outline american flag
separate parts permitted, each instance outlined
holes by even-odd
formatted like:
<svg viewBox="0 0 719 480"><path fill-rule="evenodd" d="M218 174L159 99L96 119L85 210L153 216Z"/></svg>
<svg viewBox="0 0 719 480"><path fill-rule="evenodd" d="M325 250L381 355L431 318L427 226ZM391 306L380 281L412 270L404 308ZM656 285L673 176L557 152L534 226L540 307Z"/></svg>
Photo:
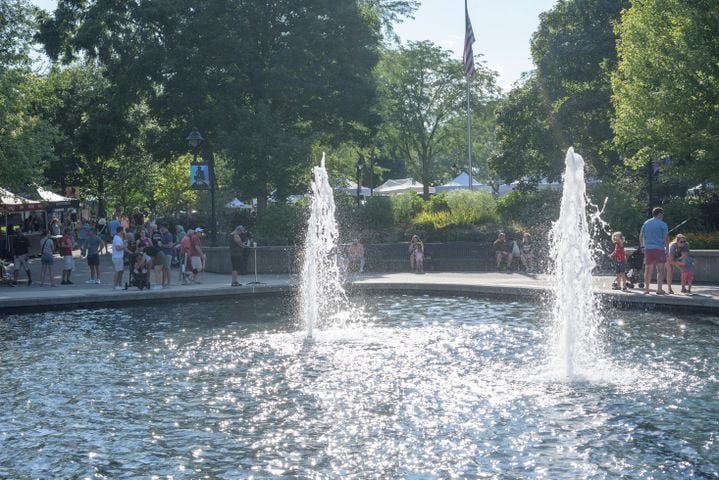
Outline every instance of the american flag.
<svg viewBox="0 0 719 480"><path fill-rule="evenodd" d="M466 27L463 58L467 77L472 77L475 72L472 45L475 41L472 26L469 17L466 2L465 3L465 19Z"/></svg>

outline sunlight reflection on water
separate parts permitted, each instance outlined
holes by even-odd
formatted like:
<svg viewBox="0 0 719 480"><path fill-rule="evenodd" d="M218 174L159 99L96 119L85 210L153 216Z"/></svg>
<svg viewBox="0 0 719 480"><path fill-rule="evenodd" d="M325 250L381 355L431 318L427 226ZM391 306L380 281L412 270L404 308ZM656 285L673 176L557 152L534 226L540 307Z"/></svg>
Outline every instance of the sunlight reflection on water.
<svg viewBox="0 0 719 480"><path fill-rule="evenodd" d="M613 363L570 383L555 381L546 368L545 312L541 306L516 302L500 303L477 299L418 296L380 296L366 299L357 315L366 320L354 329L323 330L307 341L303 327L286 318L291 307L273 299L4 317L0 326L0 439L0 478L171 476L175 478L372 478L559 478L705 478L719 475L716 421L719 417L718 380L715 367L719 354L719 329L715 318L705 322L649 313L607 311L603 332Z"/></svg>

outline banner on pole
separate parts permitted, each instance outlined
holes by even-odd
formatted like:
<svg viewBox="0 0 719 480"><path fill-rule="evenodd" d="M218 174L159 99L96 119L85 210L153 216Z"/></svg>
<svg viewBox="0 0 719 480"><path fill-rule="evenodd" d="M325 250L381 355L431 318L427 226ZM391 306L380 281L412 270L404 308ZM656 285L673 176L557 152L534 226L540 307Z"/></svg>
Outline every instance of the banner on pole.
<svg viewBox="0 0 719 480"><path fill-rule="evenodd" d="M209 170L208 164L202 163L192 163L190 166L190 189L195 190L209 190L210 185Z"/></svg>

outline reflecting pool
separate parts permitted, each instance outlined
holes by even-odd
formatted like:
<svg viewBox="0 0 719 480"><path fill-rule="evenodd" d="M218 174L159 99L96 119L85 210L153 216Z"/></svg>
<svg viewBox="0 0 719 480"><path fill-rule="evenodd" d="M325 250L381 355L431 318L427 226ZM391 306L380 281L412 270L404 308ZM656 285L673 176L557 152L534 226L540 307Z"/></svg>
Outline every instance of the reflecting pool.
<svg viewBox="0 0 719 480"><path fill-rule="evenodd" d="M353 329L316 331L311 342L293 315L293 305L276 298L9 316L0 319L0 478L396 478L717 478L719 474L719 318L612 310L604 314L603 333L612 368L602 367L583 381L556 381L546 367L547 306L494 301L483 299L388 295L354 299L362 308L355 315L366 320Z"/></svg>

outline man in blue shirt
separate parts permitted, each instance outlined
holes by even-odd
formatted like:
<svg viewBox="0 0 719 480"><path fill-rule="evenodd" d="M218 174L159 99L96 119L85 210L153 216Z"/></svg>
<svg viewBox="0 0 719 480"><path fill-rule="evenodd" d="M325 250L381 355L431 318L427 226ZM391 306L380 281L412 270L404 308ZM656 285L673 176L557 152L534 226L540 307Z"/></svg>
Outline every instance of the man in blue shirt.
<svg viewBox="0 0 719 480"><path fill-rule="evenodd" d="M667 248L669 241L668 225L663 221L664 213L662 208L657 207L652 210L652 218L648 220L642 225L640 233L640 244L644 249L644 261L645 267L644 280L645 288L644 293L649 294L650 282L654 267L656 265L657 277L657 294L660 295L666 294L662 288L664 280L664 265L666 261Z"/></svg>

